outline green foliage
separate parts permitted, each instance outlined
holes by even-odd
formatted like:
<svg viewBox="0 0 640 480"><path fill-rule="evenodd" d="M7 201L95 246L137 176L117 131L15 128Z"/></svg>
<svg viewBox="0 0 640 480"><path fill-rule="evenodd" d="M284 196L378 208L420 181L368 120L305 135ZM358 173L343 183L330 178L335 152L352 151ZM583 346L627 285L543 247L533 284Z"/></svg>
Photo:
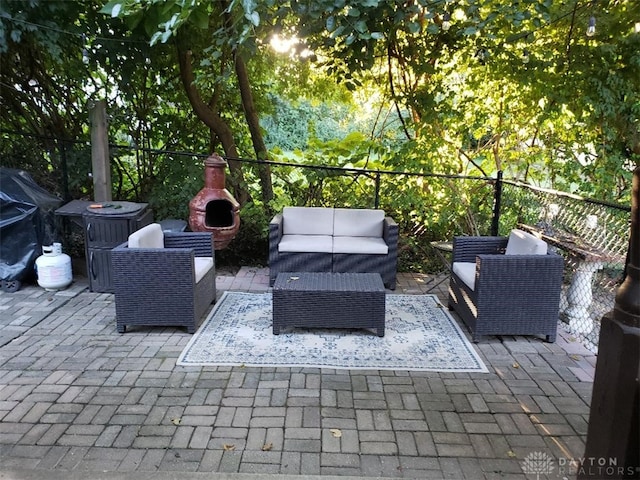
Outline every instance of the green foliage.
<svg viewBox="0 0 640 480"><path fill-rule="evenodd" d="M358 122L360 115L347 104L343 103L321 103L314 105L308 100L301 100L295 103L281 97L275 96L272 99L271 113L264 116L261 123L265 133L265 141L270 148L285 151L305 150L311 141L327 142L333 139L343 137L352 132L359 131L358 127L367 125Z"/></svg>
<svg viewBox="0 0 640 480"><path fill-rule="evenodd" d="M379 0L241 1L126 0L0 2L0 97L3 113L0 122L3 132L2 164L27 168L53 191L77 197L91 197L88 102L107 97L112 158L114 191L116 198L150 202L158 218L186 218L188 201L202 187L201 155L219 149L219 141L194 115L179 78L175 41L192 51L196 84L231 129L239 155L254 157L234 68L235 55L245 58L262 129L275 159L313 166L353 168L348 172L274 165L272 176L275 197L266 205L256 200L244 206L241 235L221 257L236 261L265 257L267 214L288 205L374 206L378 171L423 173L427 176L388 173L381 176L377 202L401 224L401 266L427 269L428 242L461 234L488 233L493 195L491 179L501 169L506 177L616 202L629 202L631 170L640 162L640 36L632 23L640 20L640 2L617 0L582 2L466 0L451 2ZM534 214L538 207L523 197L505 201L503 227ZM297 49L284 56L274 53L268 45L272 34L298 35ZM243 164L244 181L253 198L260 198L260 178L255 164ZM590 16L597 18L596 35L588 38L584 32ZM301 52L306 49L314 52L304 60ZM452 27L445 29L445 14Z"/></svg>

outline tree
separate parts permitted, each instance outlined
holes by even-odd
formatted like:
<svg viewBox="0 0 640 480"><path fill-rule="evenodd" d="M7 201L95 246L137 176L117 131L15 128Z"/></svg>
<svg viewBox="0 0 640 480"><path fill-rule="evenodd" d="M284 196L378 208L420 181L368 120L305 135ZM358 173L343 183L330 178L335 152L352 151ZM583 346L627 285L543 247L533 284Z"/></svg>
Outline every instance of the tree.
<svg viewBox="0 0 640 480"><path fill-rule="evenodd" d="M126 19L130 28L134 30L143 27L150 36L151 45L175 39L183 84L194 111L219 139L227 156L231 157L230 164L232 177L238 186L244 184L240 165L232 159L239 157L233 137L232 131L221 116L218 101L221 91L229 87L230 71L235 72L236 86L240 94L241 103L256 157L263 161L269 156L263 139L245 59L255 45L255 39L251 37L252 29L259 25L259 15L253 2L242 2L241 7L235 2L192 2L188 4L174 0L155 0L148 2L112 0L101 11L115 17L122 17ZM200 46L200 66L205 68L206 74L195 74L192 66L193 49L186 46L187 41L202 35L203 31L209 42L207 46ZM270 169L267 163L257 166L262 190L262 201L267 206L273 197ZM208 83L213 86L213 94L208 96L210 100L206 103L199 87ZM249 200L248 193L244 188L239 199L242 204ZM211 83L212 68L219 72ZM203 79L202 75L209 76Z"/></svg>
<svg viewBox="0 0 640 480"><path fill-rule="evenodd" d="M505 169L520 179L567 187L615 201L628 194L632 168L637 162L640 74L637 45L640 37L632 22L640 17L640 3L620 0L560 4L547 0L500 2L488 0L465 0L454 2L375 0L309 0L290 3L299 20L301 37L325 60L326 71L357 89L367 78L385 86L389 98L395 102L414 156L399 159L405 163L415 157L416 167L435 152L459 172L475 171L487 176ZM595 37L586 37L585 32L591 16L599 19ZM605 176L615 177L618 188L610 189L600 180Z"/></svg>
<svg viewBox="0 0 640 480"><path fill-rule="evenodd" d="M2 156L8 160L27 145L36 149L29 155L20 155L11 166L28 169L44 185L50 185L52 190L73 198L91 196L90 157L88 145L89 131L87 108L93 98L108 98L110 139L122 147L112 148L115 198L146 201L160 178L158 172L169 159L152 154L151 149L184 149L186 144L194 152L204 147L200 135L193 135L198 126L181 112L179 105L184 102L180 88L175 88L175 64L167 60L167 47L150 49L146 39L129 33L120 23L98 12L102 4L98 1L58 2L33 0L29 2L3 2L0 6L0 77L1 81L0 96L3 114L0 119L4 131L17 132L2 146L11 151ZM201 166L199 172L186 180L201 183ZM21 136L37 140L26 143ZM187 132L179 137L174 131ZM68 192L63 192L66 179Z"/></svg>

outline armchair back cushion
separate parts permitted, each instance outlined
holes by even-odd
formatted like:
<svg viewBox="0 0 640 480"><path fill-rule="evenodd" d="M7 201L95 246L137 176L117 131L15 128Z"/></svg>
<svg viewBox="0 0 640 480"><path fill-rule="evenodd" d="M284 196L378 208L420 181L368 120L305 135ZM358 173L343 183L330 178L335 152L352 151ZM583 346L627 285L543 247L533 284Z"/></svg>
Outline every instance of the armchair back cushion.
<svg viewBox="0 0 640 480"><path fill-rule="evenodd" d="M131 234L128 238L128 248L164 248L164 237L162 227L157 223L152 223Z"/></svg>
<svg viewBox="0 0 640 480"><path fill-rule="evenodd" d="M547 255L547 243L533 235L527 232L517 229L513 229L509 236L505 253L507 255Z"/></svg>
<svg viewBox="0 0 640 480"><path fill-rule="evenodd" d="M334 215L333 236L363 237L376 237L381 238L383 234L383 226L385 214L384 210L362 209L357 209L335 208Z"/></svg>

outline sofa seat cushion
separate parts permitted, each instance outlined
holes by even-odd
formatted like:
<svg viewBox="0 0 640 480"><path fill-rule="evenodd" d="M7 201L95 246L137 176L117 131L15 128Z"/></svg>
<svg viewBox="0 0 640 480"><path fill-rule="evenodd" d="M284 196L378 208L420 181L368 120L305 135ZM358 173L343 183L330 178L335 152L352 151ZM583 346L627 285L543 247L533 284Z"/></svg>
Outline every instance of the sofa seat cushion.
<svg viewBox="0 0 640 480"><path fill-rule="evenodd" d="M547 243L540 239L530 233L517 229L513 229L509 235L505 255L547 255Z"/></svg>
<svg viewBox="0 0 640 480"><path fill-rule="evenodd" d="M388 254L388 246L382 238L378 237L354 236L335 236L333 239L333 254L379 254L384 255Z"/></svg>
<svg viewBox="0 0 640 480"><path fill-rule="evenodd" d="M196 284L213 268L214 264L213 258L209 257L195 257L194 259L195 279Z"/></svg>
<svg viewBox="0 0 640 480"><path fill-rule="evenodd" d="M336 236L355 237L382 237L383 231L385 214L383 210L365 209L356 209L336 208L334 211L334 217L333 234Z"/></svg>
<svg viewBox="0 0 640 480"><path fill-rule="evenodd" d="M161 225L157 223L151 223L129 235L128 240L128 248L164 248L164 236Z"/></svg>
<svg viewBox="0 0 640 480"><path fill-rule="evenodd" d="M287 235L283 235L278 245L278 251L282 253L287 252L320 253L331 253L333 246L333 237L329 235L314 235L288 234Z"/></svg>
<svg viewBox="0 0 640 480"><path fill-rule="evenodd" d="M334 209L321 207L285 207L282 212L283 224L283 235L333 235Z"/></svg>
<svg viewBox="0 0 640 480"><path fill-rule="evenodd" d="M453 272L472 290L476 289L475 288L476 272L476 262L454 262L452 268Z"/></svg>

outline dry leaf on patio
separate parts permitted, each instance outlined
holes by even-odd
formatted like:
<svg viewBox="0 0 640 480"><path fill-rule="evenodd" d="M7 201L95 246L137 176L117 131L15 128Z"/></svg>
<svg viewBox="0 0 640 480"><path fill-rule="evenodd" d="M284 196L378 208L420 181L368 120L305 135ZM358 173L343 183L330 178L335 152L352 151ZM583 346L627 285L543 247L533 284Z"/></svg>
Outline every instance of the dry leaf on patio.
<svg viewBox="0 0 640 480"><path fill-rule="evenodd" d="M226 451L234 451L235 449L235 445L233 444L223 444L223 449Z"/></svg>
<svg viewBox="0 0 640 480"><path fill-rule="evenodd" d="M268 451L272 450L273 446L273 443L269 442L269 443L264 444L262 448L262 451Z"/></svg>
<svg viewBox="0 0 640 480"><path fill-rule="evenodd" d="M515 458L517 455L516 453L512 451L508 451L507 454L507 456L511 458Z"/></svg>
<svg viewBox="0 0 640 480"><path fill-rule="evenodd" d="M179 425L181 421L181 419L179 418L172 418L171 421L174 425Z"/></svg>
<svg viewBox="0 0 640 480"><path fill-rule="evenodd" d="M518 364L517 362L513 364L512 367L518 369L516 368L520 368L519 362Z"/></svg>
<svg viewBox="0 0 640 480"><path fill-rule="evenodd" d="M338 438L342 436L342 433L340 429L330 429L330 431L333 436L334 437Z"/></svg>

